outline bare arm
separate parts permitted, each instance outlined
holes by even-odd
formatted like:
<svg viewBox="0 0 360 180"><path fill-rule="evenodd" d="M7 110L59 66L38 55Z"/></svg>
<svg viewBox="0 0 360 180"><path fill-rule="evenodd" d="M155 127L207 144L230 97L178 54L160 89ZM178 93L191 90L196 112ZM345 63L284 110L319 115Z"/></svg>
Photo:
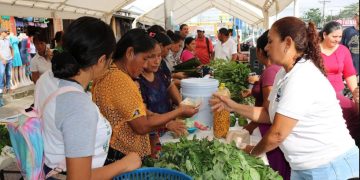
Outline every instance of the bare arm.
<svg viewBox="0 0 360 180"><path fill-rule="evenodd" d="M233 61L237 61L237 56L238 58L237 52L236 54L232 54L231 60Z"/></svg>
<svg viewBox="0 0 360 180"><path fill-rule="evenodd" d="M182 100L180 93L174 82L171 82L171 83L167 91L168 91L169 95L172 100L172 102L178 106L179 106Z"/></svg>
<svg viewBox="0 0 360 180"><path fill-rule="evenodd" d="M31 76L32 80L34 83L35 85L40 76L40 73L37 71L33 72L31 72Z"/></svg>
<svg viewBox="0 0 360 180"><path fill-rule="evenodd" d="M271 91L272 87L273 86L267 86L262 88L263 98L263 102L262 107L264 107L268 112L268 108L270 103L268 100L268 97ZM248 124L248 125L243 128L247 130L248 130L250 134L252 134L253 130L258 127L259 124L253 121Z"/></svg>
<svg viewBox="0 0 360 180"><path fill-rule="evenodd" d="M351 76L350 76L345 79L347 85L351 92L354 93L354 91L357 86L357 79L355 75Z"/></svg>
<svg viewBox="0 0 360 180"><path fill-rule="evenodd" d="M95 169L91 169L92 157L70 158L66 158L67 176L67 180L87 179L96 180L111 179L115 176L120 174L134 170L141 166L141 160L138 154L134 153L130 153L123 158L111 164Z"/></svg>
<svg viewBox="0 0 360 180"><path fill-rule="evenodd" d="M297 123L297 120L277 113L275 115L274 122L263 138L261 140L254 148L250 153L250 154L254 156L258 156L274 149L280 145L287 137L290 134Z"/></svg>
<svg viewBox="0 0 360 180"><path fill-rule="evenodd" d="M250 119L255 122L269 124L270 120L268 112L265 108L261 107L256 107L240 104L237 103L230 99L230 98L222 96L222 95L216 93L212 95L216 98L212 98L209 103L210 103L212 107L211 107L213 111L220 111L224 109L228 111L232 111L237 113L248 119Z"/></svg>

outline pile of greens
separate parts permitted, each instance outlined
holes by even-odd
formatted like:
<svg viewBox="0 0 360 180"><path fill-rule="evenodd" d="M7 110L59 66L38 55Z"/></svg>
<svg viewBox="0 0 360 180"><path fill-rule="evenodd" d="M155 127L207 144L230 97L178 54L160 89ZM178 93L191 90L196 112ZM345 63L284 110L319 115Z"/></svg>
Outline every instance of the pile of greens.
<svg viewBox="0 0 360 180"><path fill-rule="evenodd" d="M225 83L226 87L230 90L231 94L231 98L235 101L242 104L254 104L254 99L253 97L243 98L241 96L241 91L248 88L248 77L251 70L248 66L247 64L239 63L237 62L220 59L215 59L217 60L211 61L210 65L209 65L214 72L214 78L218 80L222 83Z"/></svg>
<svg viewBox="0 0 360 180"><path fill-rule="evenodd" d="M265 165L261 159L250 156L236 148L235 144L225 144L218 141L219 140L210 141L206 139L198 140L195 136L193 140L188 140L185 138L181 138L180 142L163 144L161 158L153 161L152 164L148 161L146 165L151 166L167 168L177 170L185 173L193 177L200 180L204 179L209 180L213 179L218 180L281 180L282 178L277 172L273 171L270 167Z"/></svg>

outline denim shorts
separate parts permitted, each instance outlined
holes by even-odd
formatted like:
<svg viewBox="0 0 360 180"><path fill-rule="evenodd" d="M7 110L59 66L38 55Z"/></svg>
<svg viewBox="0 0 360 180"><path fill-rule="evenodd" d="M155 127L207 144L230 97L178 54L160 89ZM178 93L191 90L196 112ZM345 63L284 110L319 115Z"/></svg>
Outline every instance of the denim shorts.
<svg viewBox="0 0 360 180"><path fill-rule="evenodd" d="M341 155L327 164L320 166L321 167L305 170L292 170L291 173L291 180L345 180L356 177L359 177L359 150L357 146L354 146L353 148Z"/></svg>

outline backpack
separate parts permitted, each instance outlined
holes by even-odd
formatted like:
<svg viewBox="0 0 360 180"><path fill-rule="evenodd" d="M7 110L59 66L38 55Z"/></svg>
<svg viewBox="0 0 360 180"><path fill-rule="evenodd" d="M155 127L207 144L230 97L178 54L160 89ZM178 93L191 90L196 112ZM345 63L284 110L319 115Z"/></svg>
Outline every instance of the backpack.
<svg viewBox="0 0 360 180"><path fill-rule="evenodd" d="M59 173L64 169L65 165L65 160L57 165L59 166L53 170L46 175L43 170L44 162L44 144L42 135L43 133L43 129L42 114L45 109L46 105L52 100L59 95L69 92L81 92L80 90L71 86L68 86L60 88L47 97L43 105L38 110L34 109L29 112L25 112L23 109L21 113L17 118L17 121L7 123L7 128L9 132L10 138L11 143L16 157L18 168L19 168L24 179L29 180L36 180L45 179Z"/></svg>
<svg viewBox="0 0 360 180"><path fill-rule="evenodd" d="M210 49L209 40L207 37L205 37L206 41L207 49L210 60L211 58L211 53Z"/></svg>

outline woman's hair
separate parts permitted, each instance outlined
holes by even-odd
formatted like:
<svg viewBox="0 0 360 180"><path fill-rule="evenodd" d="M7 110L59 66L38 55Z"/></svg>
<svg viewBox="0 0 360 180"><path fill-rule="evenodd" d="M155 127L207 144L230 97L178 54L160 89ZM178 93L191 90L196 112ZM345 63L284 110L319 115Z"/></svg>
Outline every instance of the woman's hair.
<svg viewBox="0 0 360 180"><path fill-rule="evenodd" d="M173 43L172 42L172 41L169 36L162 32L157 31L153 32L155 31L148 31L150 37L154 39L163 46L167 46Z"/></svg>
<svg viewBox="0 0 360 180"><path fill-rule="evenodd" d="M177 43L181 41L182 39L182 37L177 33L172 32L174 31L169 30L168 29L167 34L171 39L173 43Z"/></svg>
<svg viewBox="0 0 360 180"><path fill-rule="evenodd" d="M46 36L42 34L39 32L35 32L33 35L33 42L37 41L38 42L45 42L46 44Z"/></svg>
<svg viewBox="0 0 360 180"><path fill-rule="evenodd" d="M144 29L136 28L137 29L132 29L125 33L123 37L120 39L116 45L116 48L113 57L114 61L120 61L125 56L126 52L129 47L133 47L134 51L135 54L140 53L147 52L151 50L155 47L156 41L149 36Z"/></svg>
<svg viewBox="0 0 360 180"><path fill-rule="evenodd" d="M342 29L342 28L341 24L335 21L330 21L332 22L328 22L319 33L320 40L323 41L324 39L324 38L323 34L326 33L327 35L337 30Z"/></svg>
<svg viewBox="0 0 360 180"><path fill-rule="evenodd" d="M151 25L153 26L149 27L147 31L150 32L161 32L165 33L166 32L164 28L162 26L158 25Z"/></svg>
<svg viewBox="0 0 360 180"><path fill-rule="evenodd" d="M55 37L52 39L51 44L51 49L55 48L56 44L57 43L58 43L62 40L63 32L64 31L58 31L55 33Z"/></svg>
<svg viewBox="0 0 360 180"><path fill-rule="evenodd" d="M187 37L186 39L185 37L184 44L184 50L186 47L186 45L190 45L192 41L196 40L192 37Z"/></svg>
<svg viewBox="0 0 360 180"><path fill-rule="evenodd" d="M318 35L315 24L311 22L308 23L308 27L301 19L294 17L286 17L276 21L272 26L278 33L282 41L287 37L291 37L295 44L296 51L302 55L296 59L295 63L303 57L310 59L321 72L326 75L321 54L318 38Z"/></svg>
<svg viewBox="0 0 360 180"><path fill-rule="evenodd" d="M109 59L114 49L115 43L115 39L114 34L112 30L109 25L102 21L96 18L84 16L77 19L69 25L63 36L63 46L64 52L59 53L55 54L52 60L52 70L55 77L63 79L67 79L74 76L78 73L80 69L84 69L92 66L96 64L101 56L105 55L107 59Z"/></svg>
<svg viewBox="0 0 360 180"><path fill-rule="evenodd" d="M256 46L257 49L262 50L263 55L266 57L267 57L267 55L265 49L266 44L267 46L268 40L268 34L269 30L266 31L257 39Z"/></svg>

